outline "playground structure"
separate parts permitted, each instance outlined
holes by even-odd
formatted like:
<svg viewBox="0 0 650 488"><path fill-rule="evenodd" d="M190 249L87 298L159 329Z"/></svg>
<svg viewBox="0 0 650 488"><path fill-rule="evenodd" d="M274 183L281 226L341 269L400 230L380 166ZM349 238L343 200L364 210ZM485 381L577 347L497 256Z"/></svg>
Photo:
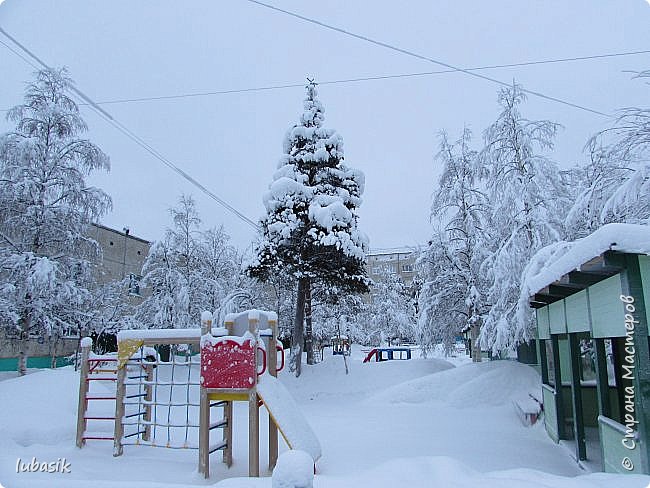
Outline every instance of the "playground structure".
<svg viewBox="0 0 650 488"><path fill-rule="evenodd" d="M394 360L410 360L412 356L411 353L411 349L406 347L390 347L388 348L374 348L369 351L363 362L364 363L371 362L374 358L374 361L379 362Z"/></svg>
<svg viewBox="0 0 650 488"><path fill-rule="evenodd" d="M142 446L199 450L198 471L208 479L210 470L209 455L222 450L223 461L229 468L232 463L233 425L233 402L248 401L249 432L249 476L259 476L259 407L264 405L269 413L269 470L275 466L278 454L278 429L290 448L304 450L311 455L315 463L321 454L319 442L288 392L275 376L284 366L284 353L277 340L277 317L275 313L251 310L226 316L223 327L212 327L212 314L203 312L201 329L129 330L118 333L118 353L99 356L91 353L92 341L88 338L82 339L82 353L77 431L77 446L81 447L89 440L113 440L115 456L123 455L126 446ZM89 405L99 400L115 402L114 416L89 414ZM115 384L114 393L100 394L89 386L99 383ZM114 422L113 432L95 431L88 428L89 422L104 424ZM170 359L162 361L153 346L170 346ZM217 410L222 414L213 420Z"/></svg>
<svg viewBox="0 0 650 488"><path fill-rule="evenodd" d="M351 351L350 341L348 337L344 335L339 335L331 338L332 349L333 355L350 355Z"/></svg>

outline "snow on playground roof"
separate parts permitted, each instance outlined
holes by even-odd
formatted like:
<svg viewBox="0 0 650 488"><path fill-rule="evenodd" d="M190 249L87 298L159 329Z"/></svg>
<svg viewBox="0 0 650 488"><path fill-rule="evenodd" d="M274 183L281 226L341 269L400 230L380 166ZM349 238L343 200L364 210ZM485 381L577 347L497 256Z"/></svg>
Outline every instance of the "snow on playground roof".
<svg viewBox="0 0 650 488"><path fill-rule="evenodd" d="M240 317L245 317L249 320L258 320L259 322L261 316L263 316L269 321L273 321L277 322L278 318L275 312L253 309L242 312L234 313L229 313L225 316L224 321L227 322L232 322L236 321Z"/></svg>
<svg viewBox="0 0 650 488"><path fill-rule="evenodd" d="M612 223L603 226L590 235L572 242L558 242L542 248L533 256L524 273L522 285L522 296L528 297L533 295L546 286L558 280L564 275L572 271L577 270L585 263L609 250L633 254L650 254L650 226L643 225Z"/></svg>
<svg viewBox="0 0 650 488"><path fill-rule="evenodd" d="M118 332L118 341L133 339L143 340L147 339L151 340L156 339L172 339L195 338L198 340L201 336L201 328L187 328L185 329L141 329L123 330ZM212 327L212 335L217 336L222 336L227 334L227 329L220 327Z"/></svg>

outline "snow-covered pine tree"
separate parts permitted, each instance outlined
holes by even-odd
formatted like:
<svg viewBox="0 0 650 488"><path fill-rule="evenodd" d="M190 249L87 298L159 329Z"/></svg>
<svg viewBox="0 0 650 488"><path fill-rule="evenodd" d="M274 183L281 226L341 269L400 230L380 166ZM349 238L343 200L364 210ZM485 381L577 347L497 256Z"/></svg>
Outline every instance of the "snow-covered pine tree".
<svg viewBox="0 0 650 488"><path fill-rule="evenodd" d="M491 209L491 233L495 249L483 264L490 285L488 301L491 307L481 330L481 343L496 353L531 338L532 324L532 314L528 314L523 322L517 320L516 307L519 298L522 273L531 256L541 247L562 238L563 208L567 201L557 165L541 153L552 148L559 125L547 120L530 121L521 116L519 108L526 96L519 85L514 84L509 88L501 89L498 99L502 109L497 119L485 132L485 147L481 154L485 171L484 180Z"/></svg>
<svg viewBox="0 0 650 488"><path fill-rule="evenodd" d="M0 254L2 285L0 289L0 314L4 321L20 331L19 371L24 375L26 364L26 346L31 334L56 334L66 327L78 328L80 319L77 315L81 303L88 299L88 285L92 268L88 262L99 258L99 248L96 242L86 236L87 225L101 217L111 206L110 197L100 189L86 185L85 179L93 170L109 170L109 159L96 145L80 136L88 129L69 93L72 82L65 69L38 71L35 80L27 86L23 103L8 111L8 120L15 123L15 129L0 136Z"/></svg>
<svg viewBox="0 0 650 488"><path fill-rule="evenodd" d="M251 276L267 281L282 269L297 278L296 310L292 338L290 368L299 377L304 335L305 302L309 293L311 280L335 284L355 294L368 291L368 280L365 273L365 253L367 238L357 227L358 219L357 208L360 204L364 185L363 173L343 165L343 140L335 130L323 127L324 109L317 96L316 86L312 81L306 87L307 95L300 121L291 128L284 139L284 152L264 201L267 214L262 221L262 238L253 261L248 269ZM305 343L309 362L313 362L311 339L308 334Z"/></svg>
<svg viewBox="0 0 650 488"><path fill-rule="evenodd" d="M482 317L486 312L486 285L479 268L485 258L490 245L487 221L488 206L486 196L478 186L479 170L476 151L471 149L471 131L465 127L460 138L454 143L450 142L446 133L442 133L440 139L440 149L436 157L443 167L437 191L434 196L431 214L431 220L436 227L440 227L442 235L435 235L420 261L420 274L423 284L419 297L420 316L418 324L422 338L441 342L449 352L456 338L462 331L469 330L472 338L473 360L480 361L481 357L477 339L480 331ZM425 344L428 348L434 344Z"/></svg>

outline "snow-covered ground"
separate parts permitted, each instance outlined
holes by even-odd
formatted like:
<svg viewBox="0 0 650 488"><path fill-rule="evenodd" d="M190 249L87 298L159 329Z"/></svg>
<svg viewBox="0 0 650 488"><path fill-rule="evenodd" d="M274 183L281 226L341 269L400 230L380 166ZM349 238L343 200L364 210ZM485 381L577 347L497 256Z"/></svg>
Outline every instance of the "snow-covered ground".
<svg viewBox="0 0 650 488"><path fill-rule="evenodd" d="M281 379L295 397L320 440L323 453L313 485L318 488L359 487L425 487L586 488L591 487L644 488L650 485L650 477L584 473L577 465L566 448L552 443L541 425L524 427L513 409L511 401L539 387L539 377L531 368L511 361L490 362L474 365L462 357L449 360L416 358L412 360L361 364L362 353L356 348L348 361L350 373L346 375L342 357L327 356L318 366L306 366L300 379L282 373ZM113 458L111 442L91 441L82 450L74 446L77 402L78 376L70 367L57 370L33 371L22 379L11 375L0 376L0 483L7 487L125 487L158 488L214 485L224 488L271 487L270 473L264 467L266 456L264 435L261 454L263 479L247 479L247 404L235 405L234 465L228 470L219 461L219 453L212 456L210 480L204 480L197 474L197 451L127 446L122 457ZM41 462L65 458L70 464L71 473L16 473L17 458L29 462L34 457ZM266 415L262 415L261 433L266 432ZM104 410L95 413L110 413L108 404Z"/></svg>

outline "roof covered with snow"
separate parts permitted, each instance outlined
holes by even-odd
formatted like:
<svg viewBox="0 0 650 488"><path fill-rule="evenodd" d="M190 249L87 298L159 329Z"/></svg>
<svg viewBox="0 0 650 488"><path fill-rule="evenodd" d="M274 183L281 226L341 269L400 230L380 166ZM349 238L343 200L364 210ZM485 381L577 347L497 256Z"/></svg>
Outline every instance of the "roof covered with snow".
<svg viewBox="0 0 650 488"><path fill-rule="evenodd" d="M533 257L525 270L522 285L522 296L529 297L533 295L543 288L553 283L569 272L581 269L582 265L608 251L615 251L633 254L650 254L650 226L633 224L611 223L602 227L590 235L572 242L558 242L540 249Z"/></svg>

